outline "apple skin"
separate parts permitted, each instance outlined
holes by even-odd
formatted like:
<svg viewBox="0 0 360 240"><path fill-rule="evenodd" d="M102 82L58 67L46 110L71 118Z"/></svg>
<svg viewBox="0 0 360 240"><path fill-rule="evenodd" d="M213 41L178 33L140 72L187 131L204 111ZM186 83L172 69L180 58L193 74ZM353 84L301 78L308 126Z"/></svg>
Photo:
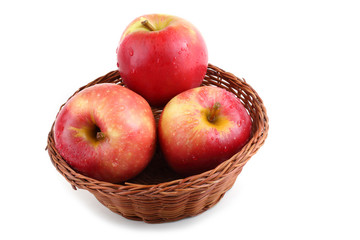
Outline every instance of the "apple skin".
<svg viewBox="0 0 360 240"><path fill-rule="evenodd" d="M230 158L242 148L250 139L252 122L248 113L239 99L232 93L218 87L209 86L205 86L188 90L174 97L165 107L159 119L158 134L159 142L165 158L172 169L183 175L191 175L200 173L214 168L224 161ZM215 103L220 104L218 110L212 109ZM214 117L212 122L208 118L212 112Z"/></svg>
<svg viewBox="0 0 360 240"><path fill-rule="evenodd" d="M163 106L174 96L188 89L200 86L207 71L208 59L208 54L206 45L203 38L200 33L192 24L185 20L175 16L159 14L152 14L139 17L130 23L123 33L117 49L118 68L123 81L128 88L136 92L142 96L153 106ZM157 29L154 32L149 30L140 23L146 19Z"/></svg>
<svg viewBox="0 0 360 240"><path fill-rule="evenodd" d="M77 171L87 176L98 180L116 183L125 181L137 175L147 166L153 155L156 143L156 131L155 120L150 107L146 100L134 92L124 87L115 84L107 83L103 83L86 88L75 95L66 103L60 111L56 119L54 127L54 133L55 147L68 164Z"/></svg>

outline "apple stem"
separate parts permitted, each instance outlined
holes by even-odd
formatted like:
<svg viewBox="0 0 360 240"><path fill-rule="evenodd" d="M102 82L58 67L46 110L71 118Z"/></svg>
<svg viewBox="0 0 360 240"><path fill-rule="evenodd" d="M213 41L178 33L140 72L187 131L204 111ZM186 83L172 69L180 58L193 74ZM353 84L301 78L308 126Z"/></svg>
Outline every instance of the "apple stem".
<svg viewBox="0 0 360 240"><path fill-rule="evenodd" d="M155 31L156 30L154 26L146 19L147 20L142 21L141 24L149 30L151 31Z"/></svg>
<svg viewBox="0 0 360 240"><path fill-rule="evenodd" d="M99 141L103 140L106 136L105 135L103 132L97 132L96 136L96 140Z"/></svg>
<svg viewBox="0 0 360 240"><path fill-rule="evenodd" d="M216 119L216 117L218 113L219 109L221 106L222 105L218 102L215 102L211 109L210 110L209 114L207 118L210 122L214 122Z"/></svg>

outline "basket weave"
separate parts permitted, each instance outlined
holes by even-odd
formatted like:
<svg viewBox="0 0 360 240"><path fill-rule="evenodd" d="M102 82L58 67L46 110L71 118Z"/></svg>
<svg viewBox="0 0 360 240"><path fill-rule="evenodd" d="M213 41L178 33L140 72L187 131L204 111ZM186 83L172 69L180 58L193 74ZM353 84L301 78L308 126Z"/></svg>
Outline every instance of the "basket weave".
<svg viewBox="0 0 360 240"><path fill-rule="evenodd" d="M257 151L263 145L268 133L268 119L265 108L261 99L252 87L246 83L244 79L240 79L233 75L209 63L207 72L202 85L211 85L223 88L233 93L240 99L251 116L252 122L252 135L248 143L236 154L212 170L185 178L182 178L168 168L160 152L158 151L147 168L135 178L120 184L114 184L93 179L78 173L71 168L60 155L55 147L53 135L53 125L48 135L47 144L48 153L54 166L66 179L74 189L78 188L88 190L104 205L112 211L129 219L140 220L150 223L169 222L200 214L216 204L232 186L246 163ZM118 71L112 71L80 88L75 94L85 88L100 83L114 83L124 85ZM158 120L162 109L153 108L154 117Z"/></svg>

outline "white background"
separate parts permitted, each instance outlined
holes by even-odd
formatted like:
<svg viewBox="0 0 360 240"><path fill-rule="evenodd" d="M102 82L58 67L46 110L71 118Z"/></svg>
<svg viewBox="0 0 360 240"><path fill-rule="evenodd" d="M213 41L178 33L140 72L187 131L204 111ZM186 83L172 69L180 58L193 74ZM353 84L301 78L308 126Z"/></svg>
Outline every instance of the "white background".
<svg viewBox="0 0 360 240"><path fill-rule="evenodd" d="M246 239L360 239L360 189L359 118L360 42L360 7L355 4L359 1L307 1L224 1L103 1L0 1L0 88L1 194L0 215L2 221L0 239L126 239L223 239L227 238ZM190 21L199 29L206 41L209 53L209 62L246 79L262 98L268 111L270 130L265 144L244 168L233 187L217 205L199 216L171 223L154 225L128 220L111 212L100 204L91 194L83 190L74 191L53 166L45 149L47 136L60 106L79 87L116 68L116 48L122 32L130 21L139 16L147 13L165 13L180 16Z"/></svg>

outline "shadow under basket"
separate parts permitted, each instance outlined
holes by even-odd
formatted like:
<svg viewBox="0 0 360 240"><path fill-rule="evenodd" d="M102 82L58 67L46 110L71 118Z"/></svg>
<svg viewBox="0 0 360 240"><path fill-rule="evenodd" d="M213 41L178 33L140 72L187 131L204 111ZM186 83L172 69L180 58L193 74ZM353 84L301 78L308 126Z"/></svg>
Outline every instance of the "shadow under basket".
<svg viewBox="0 0 360 240"><path fill-rule="evenodd" d="M48 135L47 144L47 149L51 160L56 169L62 174L75 190L78 188L88 190L105 206L114 212L132 220L140 220L150 223L157 223L174 221L200 214L215 205L233 185L246 163L258 150L264 143L268 133L268 119L265 108L261 99L253 88L243 80L209 63L206 75L201 85L210 85L222 88L235 94L241 101L251 116L252 122L252 131L250 140L239 152L213 169L200 174L182 178L169 168L158 150L148 167L138 176L124 183L114 184L87 177L73 170L61 156L55 147L53 132L53 125ZM99 83L115 83L123 86L122 80L117 70L96 79L76 91L73 96L83 89ZM157 121L163 109L153 108L154 117Z"/></svg>

